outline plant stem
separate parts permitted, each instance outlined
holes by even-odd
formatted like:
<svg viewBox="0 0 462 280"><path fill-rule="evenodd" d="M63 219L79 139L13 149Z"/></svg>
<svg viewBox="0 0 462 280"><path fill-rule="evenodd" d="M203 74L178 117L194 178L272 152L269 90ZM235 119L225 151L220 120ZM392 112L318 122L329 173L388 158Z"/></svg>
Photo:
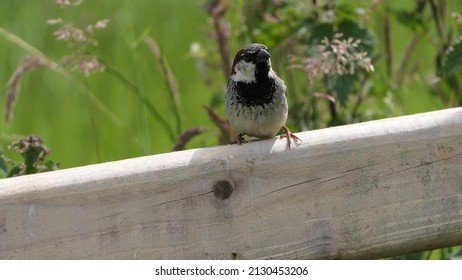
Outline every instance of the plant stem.
<svg viewBox="0 0 462 280"><path fill-rule="evenodd" d="M390 18L388 14L384 16L384 35L385 49L386 67L386 71L388 79L391 80L392 78L392 54L391 39L390 22Z"/></svg>
<svg viewBox="0 0 462 280"><path fill-rule="evenodd" d="M397 79L396 83L399 87L402 83L404 78L404 71L405 71L411 57L419 41L419 37L418 35L414 35L408 45L405 51L403 58L400 63L397 72L396 79Z"/></svg>
<svg viewBox="0 0 462 280"><path fill-rule="evenodd" d="M148 46L158 62L164 77L166 84L167 88L169 92L172 103L172 108L175 116L176 124L176 134L181 134L181 129L182 124L180 112L181 103L181 99L177 84L176 79L168 64L168 63L159 46L155 40L150 37L146 37L145 42Z"/></svg>

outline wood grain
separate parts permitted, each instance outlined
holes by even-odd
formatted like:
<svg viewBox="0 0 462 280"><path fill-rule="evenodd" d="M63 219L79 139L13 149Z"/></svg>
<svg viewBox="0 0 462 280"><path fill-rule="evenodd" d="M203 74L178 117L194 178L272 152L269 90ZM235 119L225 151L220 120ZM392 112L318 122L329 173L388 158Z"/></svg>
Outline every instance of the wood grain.
<svg viewBox="0 0 462 280"><path fill-rule="evenodd" d="M87 166L22 177L0 180L0 258L5 259L359 259L379 258L435 248L462 244L462 108L427 113L306 132L296 134L303 142L288 151L285 140L274 139L251 142L246 144L199 149L157 155Z"/></svg>

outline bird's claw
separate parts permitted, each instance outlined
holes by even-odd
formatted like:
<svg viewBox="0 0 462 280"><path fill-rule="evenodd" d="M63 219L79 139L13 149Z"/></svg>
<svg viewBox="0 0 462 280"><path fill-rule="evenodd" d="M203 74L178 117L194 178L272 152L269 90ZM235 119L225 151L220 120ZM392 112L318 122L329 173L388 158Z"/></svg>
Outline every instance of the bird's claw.
<svg viewBox="0 0 462 280"><path fill-rule="evenodd" d="M240 145L243 143L247 143L248 141L244 139L243 134L239 134L236 138L237 143Z"/></svg>
<svg viewBox="0 0 462 280"><path fill-rule="evenodd" d="M280 134L280 139L287 138L287 145L290 150L291 146L291 138L296 142L301 142L303 141L299 138L289 130L290 129L286 127L288 126L283 125L284 132L281 136Z"/></svg>
<svg viewBox="0 0 462 280"><path fill-rule="evenodd" d="M244 139L243 134L240 134L236 136L236 140L235 140L229 143L231 144L235 144L242 145L242 143L247 143L248 141Z"/></svg>

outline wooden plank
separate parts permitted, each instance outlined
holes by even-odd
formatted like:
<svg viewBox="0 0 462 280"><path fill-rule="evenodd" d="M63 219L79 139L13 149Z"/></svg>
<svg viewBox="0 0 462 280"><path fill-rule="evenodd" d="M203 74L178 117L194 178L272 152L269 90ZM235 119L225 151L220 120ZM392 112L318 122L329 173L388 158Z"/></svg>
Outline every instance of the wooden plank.
<svg viewBox="0 0 462 280"><path fill-rule="evenodd" d="M462 244L462 108L427 113L299 133L302 143L287 151L286 140L273 139L253 142L242 145L225 146L184 151L87 166L22 177L0 180L0 259L285 259L326 259L377 258L435 248Z"/></svg>

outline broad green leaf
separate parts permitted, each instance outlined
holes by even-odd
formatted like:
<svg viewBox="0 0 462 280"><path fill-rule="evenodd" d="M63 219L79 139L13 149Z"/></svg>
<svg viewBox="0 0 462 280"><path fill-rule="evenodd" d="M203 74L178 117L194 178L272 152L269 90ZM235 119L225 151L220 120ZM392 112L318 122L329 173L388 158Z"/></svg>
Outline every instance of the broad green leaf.
<svg viewBox="0 0 462 280"><path fill-rule="evenodd" d="M329 92L332 92L335 96L337 101L343 106L345 105L352 87L356 81L356 75L325 75L325 82Z"/></svg>
<svg viewBox="0 0 462 280"><path fill-rule="evenodd" d="M425 20L421 14L415 12L400 10L387 9L390 13L394 15L397 21L401 23L404 26L410 29L414 32L420 35L424 35L428 30L429 29L428 25L429 21L425 21Z"/></svg>
<svg viewBox="0 0 462 280"><path fill-rule="evenodd" d="M462 39L456 43L452 46L452 50L448 53L442 68L443 74L444 75L448 75L446 76L452 75L462 70Z"/></svg>
<svg viewBox="0 0 462 280"><path fill-rule="evenodd" d="M345 20L357 22L360 18L360 16L357 11L356 7L350 4L345 3L341 3L341 4L336 5L335 11L337 20L339 22L345 21Z"/></svg>

